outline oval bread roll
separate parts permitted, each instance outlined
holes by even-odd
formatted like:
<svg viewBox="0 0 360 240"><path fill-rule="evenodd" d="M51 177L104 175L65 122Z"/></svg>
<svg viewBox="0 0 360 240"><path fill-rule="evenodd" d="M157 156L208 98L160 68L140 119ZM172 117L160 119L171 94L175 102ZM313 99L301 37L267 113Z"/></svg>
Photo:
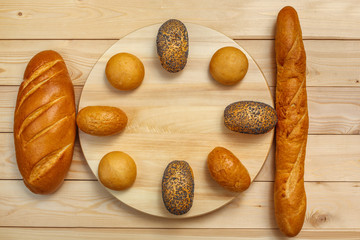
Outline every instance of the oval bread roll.
<svg viewBox="0 0 360 240"><path fill-rule="evenodd" d="M246 168L240 161L232 152L225 148L221 147L216 147L209 153L207 162L208 168L210 172L211 177L219 184L225 188L231 191L236 192L242 192L249 188L251 183L251 179L249 174Z"/></svg>
<svg viewBox="0 0 360 240"><path fill-rule="evenodd" d="M48 194L56 191L63 181L72 161L73 151L76 132L74 89L63 58L55 51L47 50L37 54L32 58L28 64L24 74L24 80L19 87L14 117L14 136L17 164L26 186L33 192L39 194Z"/></svg>
<svg viewBox="0 0 360 240"><path fill-rule="evenodd" d="M128 120L127 115L120 109L116 107L106 106L88 106L81 109L78 113L76 120L79 129L88 134L99 136L106 136L115 134L121 131L126 127Z"/></svg>

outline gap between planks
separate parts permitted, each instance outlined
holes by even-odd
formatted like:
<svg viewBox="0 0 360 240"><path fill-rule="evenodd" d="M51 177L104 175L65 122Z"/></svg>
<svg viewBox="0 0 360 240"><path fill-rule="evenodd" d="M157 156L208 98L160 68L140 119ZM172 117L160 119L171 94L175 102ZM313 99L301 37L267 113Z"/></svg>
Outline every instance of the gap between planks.
<svg viewBox="0 0 360 240"><path fill-rule="evenodd" d="M96 227L100 226L111 227L172 228L276 228L273 206L273 188L271 183L254 183L248 190L225 206L218 210L202 216L185 219L175 219L171 220L159 218L144 214L127 206L111 196L100 184L93 182L79 182L67 183L51 196L40 196L31 194L22 183L11 181L0 181L1 199L2 203L0 209L4 214L0 221L3 226L26 226L87 227ZM358 201L360 197L359 185L351 183L306 183L306 189L308 197L308 208L303 230L329 230L336 228L354 229L359 227L359 217L357 213L359 209ZM243 218L250 214L252 218ZM27 218L22 218L26 214ZM89 221L89 216L93 217ZM50 217L52 221L48 221Z"/></svg>
<svg viewBox="0 0 360 240"><path fill-rule="evenodd" d="M85 82L93 66L106 50L114 44L117 40L39 40L15 41L1 40L0 49L0 59L1 75L3 79L2 85L11 85L15 86L21 83L23 72L29 59L38 52L45 49L53 49L59 51L63 56L67 64L69 72L74 84L81 87ZM324 41L312 40L304 40L304 43L307 55L307 86L360 86L360 50L358 40L348 40L342 41L329 39ZM275 86L276 69L273 40L236 40L236 42L248 52L253 58L262 71L267 81L269 86Z"/></svg>
<svg viewBox="0 0 360 240"><path fill-rule="evenodd" d="M286 237L281 234L277 228L270 228L266 229L260 228L226 228L214 229L210 228L198 229L189 229L185 228L173 229L149 228L111 228L105 227L81 228L71 227L67 228L57 227L28 227L0 227L3 230L1 235L5 235L15 237L23 237L25 233L27 237L34 236L34 239L38 239L40 236L37 234L41 233L41 237L54 239L104 239L104 237L114 239L118 239L122 237L137 239L141 236L142 239L164 239L168 240L171 235L171 239L200 239L223 239L272 239L275 237L278 239L286 239ZM357 234L360 232L358 229L352 229L312 230L305 230L303 229L296 238L299 239L313 239L326 237L328 239L356 239Z"/></svg>
<svg viewBox="0 0 360 240"><path fill-rule="evenodd" d="M360 149L358 144L360 140L360 135L309 135L305 163L305 181L315 182L328 181L339 182L360 181L360 164L358 156L360 156ZM4 139L0 144L0 152L3 156L2 166L0 169L0 175L3 180L10 179L18 180L22 179L17 168L15 154L12 137L12 134L0 133L0 137ZM66 179L70 180L96 180L85 159L79 144L78 137L75 142L73 161ZM271 182L274 178L275 160L275 144L273 143L267 158L264 164L255 179L257 181ZM337 170L342 168L342 172Z"/></svg>

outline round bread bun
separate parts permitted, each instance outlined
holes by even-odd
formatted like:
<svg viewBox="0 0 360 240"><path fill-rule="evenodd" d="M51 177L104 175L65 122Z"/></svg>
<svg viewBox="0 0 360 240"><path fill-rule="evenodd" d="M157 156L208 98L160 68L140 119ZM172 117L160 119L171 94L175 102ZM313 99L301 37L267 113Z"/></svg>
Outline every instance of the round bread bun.
<svg viewBox="0 0 360 240"><path fill-rule="evenodd" d="M140 59L133 55L129 53L118 53L110 58L107 63L105 71L107 79L112 86L120 90L132 90L140 86L144 78L145 72L144 66Z"/></svg>
<svg viewBox="0 0 360 240"><path fill-rule="evenodd" d="M223 47L216 51L212 57L209 68L210 73L215 80L220 83L226 85L233 85L237 83L243 79L247 72L248 68L248 60L244 53L240 49L233 47Z"/></svg>
<svg viewBox="0 0 360 240"><path fill-rule="evenodd" d="M123 152L119 151L114 151L105 155L101 160L98 167L98 172L99 178L102 184L106 187L113 190L123 190L129 188L135 182L137 171L136 165L133 159L127 154Z"/></svg>

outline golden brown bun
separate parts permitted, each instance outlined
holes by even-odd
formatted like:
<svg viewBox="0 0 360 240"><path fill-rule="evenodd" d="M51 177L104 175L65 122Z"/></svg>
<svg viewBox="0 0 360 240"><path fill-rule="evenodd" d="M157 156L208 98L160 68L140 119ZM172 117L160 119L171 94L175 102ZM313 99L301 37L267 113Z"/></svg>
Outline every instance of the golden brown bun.
<svg viewBox="0 0 360 240"><path fill-rule="evenodd" d="M28 64L24 74L24 80L19 87L14 117L14 138L17 162L19 170L24 180L25 185L34 193L43 194L48 194L54 192L62 183L67 173L71 163L76 132L75 119L75 104L73 87L64 61L60 55L54 51L48 50L39 53L32 58Z"/></svg>
<svg viewBox="0 0 360 240"><path fill-rule="evenodd" d="M233 47L223 47L216 51L212 57L209 65L209 69L210 73L215 80L220 83L224 85L233 85L241 81L245 76L248 70L248 60L246 56L240 49Z"/></svg>
<svg viewBox="0 0 360 240"><path fill-rule="evenodd" d="M288 236L295 236L301 231L305 217L306 207L306 197L304 185L304 167L308 129L309 122L308 117L307 97L306 88L306 56L302 39L302 34L297 12L291 7L285 7L278 13L275 46L277 69L276 102L276 108L278 119L276 130L276 167L274 191L274 195L275 215L277 223L281 231Z"/></svg>
<svg viewBox="0 0 360 240"><path fill-rule="evenodd" d="M107 106L89 106L79 110L76 120L78 127L84 132L92 135L99 136L105 136L112 135L121 131L126 127L128 119L125 113L120 109L115 107Z"/></svg>
<svg viewBox="0 0 360 240"><path fill-rule="evenodd" d="M240 161L232 152L225 148L221 147L216 147L209 153L207 162L210 173L213 179L222 186L230 191L239 192L245 191L250 186L251 180L250 176L246 168Z"/></svg>
<svg viewBox="0 0 360 240"><path fill-rule="evenodd" d="M123 190L128 188L133 185L135 181L137 173L136 165L133 159L127 154L123 152L118 151L114 151L107 154L102 158L99 164L98 169L98 174L100 180L104 186L113 190Z"/></svg>
<svg viewBox="0 0 360 240"><path fill-rule="evenodd" d="M140 86L144 78L145 73L145 69L143 63L136 56L129 53L118 53L110 58L107 63L105 70L106 76L111 85L116 88L120 90L132 90Z"/></svg>

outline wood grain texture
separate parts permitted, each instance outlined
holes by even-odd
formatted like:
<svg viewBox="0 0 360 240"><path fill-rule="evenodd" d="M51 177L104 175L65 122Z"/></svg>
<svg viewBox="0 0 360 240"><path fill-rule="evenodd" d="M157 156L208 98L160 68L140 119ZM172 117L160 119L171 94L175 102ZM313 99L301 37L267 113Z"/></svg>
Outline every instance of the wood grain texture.
<svg viewBox="0 0 360 240"><path fill-rule="evenodd" d="M115 40L33 40L0 40L0 67L1 85L20 85L23 79L23 75L27 64L34 55L41 51L49 49L59 52L62 56L67 66L70 77L74 85L84 85L90 71L98 59L112 44L116 42Z"/></svg>
<svg viewBox="0 0 360 240"><path fill-rule="evenodd" d="M304 38L330 39L339 38L360 38L360 32L357 25L360 20L360 6L357 0L345 0L340 3L335 1L313 1L309 0L300 2L296 1L273 1L259 0L247 2L233 0L224 2L213 0L205 2L201 1L196 2L189 0L178 2L169 0L135 1L80 1L64 0L60 2L51 2L40 0L29 2L24 0L20 1L1 0L2 8L0 30L2 39L56 39L92 38L103 39L108 38L117 39L124 36L133 30L153 24L163 22L171 18L177 18L185 22L191 22L203 25L222 32L233 39L244 38L262 38L273 39L275 18L278 12L284 5L292 5L298 10ZM55 32L53 25L57 26Z"/></svg>
<svg viewBox="0 0 360 240"><path fill-rule="evenodd" d="M309 128L309 134L359 134L360 130L359 119L357 115L360 109L360 93L359 95L360 88L351 87L347 88L325 87L313 88L307 87L308 97L309 121L310 121Z"/></svg>
<svg viewBox="0 0 360 240"><path fill-rule="evenodd" d="M116 42L116 40L0 40L0 67L1 85L20 85L27 62L37 53L46 49L53 49L61 53L67 65L69 73L74 85L83 86L92 68L104 52ZM314 40L305 40L304 43L307 54L307 86L355 86L360 87L360 40L326 40L322 41ZM275 87L275 65L274 44L274 40L237 40L236 42L246 50L251 55L262 71L270 87Z"/></svg>
<svg viewBox="0 0 360 240"><path fill-rule="evenodd" d="M286 5L293 5L298 11L303 30L305 48L307 52L307 81L310 109L310 134L308 140L305 177L309 208L307 214L306 224L296 239L360 239L359 199L360 151L359 127L360 47L360 5L357 0L333 1L312 0L298 1L293 0L277 1L256 0L252 1L194 1L150 0L121 1L76 0L52 1L0 0L0 153L3 157L0 163L0 239L21 239L25 236L29 239L205 239L285 239L275 225L272 206L272 186L274 166L273 149L244 199L237 199L220 210L202 217L177 221L167 221L140 213L122 204L105 191L96 180L87 163L77 141L73 162L65 183L57 194L50 196L35 196L26 189L17 170L14 154L12 130L13 113L17 89L21 82L27 62L38 52L47 49L57 50L64 57L73 82L76 86L77 102L90 71L102 54L120 38L140 28L172 18L177 18L185 22L197 23L223 33L233 39L253 57L263 72L270 87L275 87L275 57L273 48L276 16L279 10Z"/></svg>
<svg viewBox="0 0 360 240"><path fill-rule="evenodd" d="M204 216L185 219L167 219L155 217L145 214L126 206L111 195L96 181L65 181L61 189L51 196L36 196L28 191L21 181L4 180L0 182L0 212L2 216L0 220L0 225L4 227L14 226L41 227L104 227L141 228L223 228L276 228L273 210L272 190L273 182L253 182L245 194L234 199L231 203L220 209ZM306 182L305 186L308 196L308 207L303 230L315 229L319 230L344 229L360 229L360 215L355 213L360 211L359 203L360 199L359 182Z"/></svg>
<svg viewBox="0 0 360 240"><path fill-rule="evenodd" d="M360 87L360 43L356 40L325 40L321 41L315 40L304 40L304 46L306 51L307 61L307 87L316 86L353 86ZM275 60L274 41L270 40L236 40L237 43L249 52L249 53L255 60L263 72L268 82L269 86L275 86L276 68Z"/></svg>
<svg viewBox="0 0 360 240"><path fill-rule="evenodd" d="M37 240L40 238L58 240L74 240L83 239L94 240L103 239L116 240L120 239L135 240L139 239L148 240L152 240L156 235L156 239L161 240L166 240L170 239L179 240L192 239L190 240L212 239L218 239L231 240L246 239L271 240L275 238L278 239L289 239L282 235L275 229L134 229L112 228L21 228L17 227L11 228L4 228L0 228L0 238L5 239L19 239L25 236L29 240ZM326 239L350 239L357 240L360 233L358 230L318 230L304 230L295 238L301 240Z"/></svg>
<svg viewBox="0 0 360 240"><path fill-rule="evenodd" d="M360 140L360 135L308 135L307 153L305 167L305 181L327 181L331 182L344 181L360 181L360 161L359 163L360 150L359 146ZM6 180L17 179L22 179L18 171L16 164L12 133L0 133L0 155L3 156L3 161L0 162L0 179ZM69 180L97 180L89 167L82 153L78 140L76 140L75 144L73 161L66 179ZM259 173L254 181L274 181L274 144L271 149L268 157Z"/></svg>
<svg viewBox="0 0 360 240"><path fill-rule="evenodd" d="M315 182L320 181L329 181L333 182L338 181L360 181L360 160L359 162L360 150L359 146L360 140L360 135L309 135L308 138L307 149L305 161L305 173L304 177L305 181L311 181ZM273 145L268 158L259 174L255 180L256 181L274 181L275 147Z"/></svg>
<svg viewBox="0 0 360 240"><path fill-rule="evenodd" d="M330 135L335 134L356 135L360 133L360 88L356 87L307 87L310 122L309 134L321 134ZM2 86L0 89L0 132L13 132L13 115L18 87L16 86ZM82 86L75 86L75 98L77 104L82 90ZM212 95L221 94L221 91L216 92L204 91L203 96L206 97L211 97ZM275 88L271 87L270 91L273 95ZM96 97L93 101L97 101ZM168 96L169 101L171 96Z"/></svg>
<svg viewBox="0 0 360 240"><path fill-rule="evenodd" d="M137 177L133 186L125 191L111 191L109 192L126 204L146 213L167 218L183 218L201 215L217 209L232 200L238 193L224 190L221 186L211 179L206 163L207 156L215 147L220 146L227 148L240 158L253 180L260 170L268 154L273 138L274 131L257 135L235 133L227 129L223 123L224 108L228 105L239 100L249 100L258 101L273 105L273 101L267 83L258 67L250 56L242 49L249 62L249 67L246 75L239 84L230 87L222 85L213 80L208 71L211 57L221 47L228 46L241 47L224 35L211 29L195 24L187 24L186 27L190 37L188 62L184 70L176 74L165 71L161 66L156 51L156 37L160 24L137 30L118 41L96 63L84 86L79 104L79 109L89 106L115 106L123 110L128 118L128 124L121 134L105 137L95 137L79 131L80 143L86 159L95 176L98 176L98 167L100 159L109 152L117 150L126 152L135 160L137 168ZM170 214L164 206L161 196L161 178L167 165L173 160L184 160L189 163L194 174L195 190L193 205L189 212L180 216ZM144 64L146 72L142 85L133 91L121 92L110 85L104 73L107 61L114 55L121 52L129 52L138 57Z"/></svg>

